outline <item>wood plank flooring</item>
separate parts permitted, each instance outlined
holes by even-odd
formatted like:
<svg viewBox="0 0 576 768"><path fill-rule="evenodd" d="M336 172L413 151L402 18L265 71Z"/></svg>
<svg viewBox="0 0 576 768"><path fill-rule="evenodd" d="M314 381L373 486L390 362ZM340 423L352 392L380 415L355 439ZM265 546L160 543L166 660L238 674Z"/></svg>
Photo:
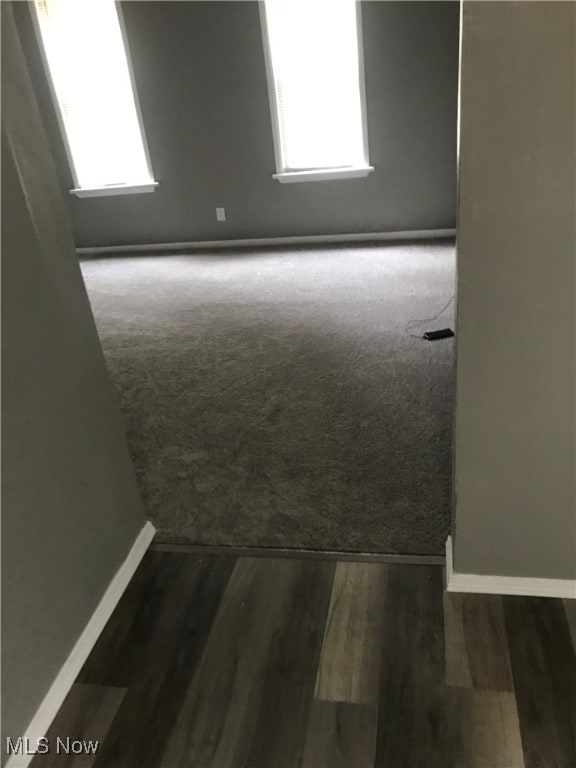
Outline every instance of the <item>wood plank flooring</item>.
<svg viewBox="0 0 576 768"><path fill-rule="evenodd" d="M54 746L56 739L98 739L98 751L91 755L36 755L31 767L114 768L433 768L573 768L576 763L576 658L574 644L574 602L548 599L445 594L441 566L214 555L149 551L115 611L47 735Z"/></svg>

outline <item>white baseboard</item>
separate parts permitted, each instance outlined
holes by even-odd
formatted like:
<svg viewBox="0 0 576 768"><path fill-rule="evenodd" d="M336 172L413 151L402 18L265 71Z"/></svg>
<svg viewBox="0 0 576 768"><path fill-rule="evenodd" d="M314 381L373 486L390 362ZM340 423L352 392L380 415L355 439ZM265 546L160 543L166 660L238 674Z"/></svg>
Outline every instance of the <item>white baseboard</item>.
<svg viewBox="0 0 576 768"><path fill-rule="evenodd" d="M475 593L563 598L569 598L576 599L576 580L488 575L455 572L453 565L453 548L451 535L446 541L446 587L448 592Z"/></svg>
<svg viewBox="0 0 576 768"><path fill-rule="evenodd" d="M37 739L45 736L53 720L63 703L76 678L125 590L145 553L153 539L156 531L152 523L147 522L137 536L126 558L115 574L86 626L52 684L23 736L31 746L37 744ZM8 759L5 768L27 768L34 755L13 755Z"/></svg>
<svg viewBox="0 0 576 768"><path fill-rule="evenodd" d="M112 253L138 253L176 251L206 250L213 249L292 245L309 245L327 243L430 240L443 239L455 237L456 229L436 229L432 230L422 230L387 232L302 236L279 237L204 241L176 242L149 244L136 244L112 246L104 246L82 247L76 249L78 256Z"/></svg>

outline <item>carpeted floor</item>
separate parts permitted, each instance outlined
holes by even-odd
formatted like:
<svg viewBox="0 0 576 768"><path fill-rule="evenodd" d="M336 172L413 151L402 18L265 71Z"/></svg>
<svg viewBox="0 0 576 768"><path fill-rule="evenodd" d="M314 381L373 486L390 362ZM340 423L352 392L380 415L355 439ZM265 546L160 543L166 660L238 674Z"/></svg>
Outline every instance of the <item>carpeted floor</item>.
<svg viewBox="0 0 576 768"><path fill-rule="evenodd" d="M82 268L111 375L119 392L131 449L147 512L162 542L277 547L413 554L442 554L449 529L451 497L451 429L453 386L453 339L429 342L411 337L404 329L412 319L435 316L454 292L455 249L451 244L399 245L225 252L206 255L110 258L83 261ZM412 328L412 332L454 324L452 306L436 321Z"/></svg>

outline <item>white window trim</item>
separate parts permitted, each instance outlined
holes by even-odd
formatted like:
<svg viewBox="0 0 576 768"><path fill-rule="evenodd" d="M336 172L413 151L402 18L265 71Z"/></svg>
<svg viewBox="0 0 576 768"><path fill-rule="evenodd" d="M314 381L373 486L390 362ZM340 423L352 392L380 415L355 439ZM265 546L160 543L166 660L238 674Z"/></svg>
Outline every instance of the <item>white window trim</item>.
<svg viewBox="0 0 576 768"><path fill-rule="evenodd" d="M276 179L281 183L287 183L328 180L356 178L366 177L370 173L374 171L374 166L352 166L348 167L319 169L300 171L289 171L273 174L272 178Z"/></svg>
<svg viewBox="0 0 576 768"><path fill-rule="evenodd" d="M359 84L361 111L364 164L352 167L332 168L322 168L298 171L284 170L281 152L281 140L271 52L266 13L266 0L260 0L259 4L260 16L269 100L276 169L276 173L271 176L281 183L288 183L365 177L374 170L374 166L369 164L369 149L367 119L365 78L362 23L361 2L356 1L356 9L358 44L358 60L360 80Z"/></svg>
<svg viewBox="0 0 576 768"><path fill-rule="evenodd" d="M70 190L70 194L80 197L87 197L106 196L121 195L153 192L158 185L158 182L151 181L140 184L127 184L109 185L97 187L78 187Z"/></svg>
<svg viewBox="0 0 576 768"><path fill-rule="evenodd" d="M147 168L148 176L141 184L134 184L112 185L89 188L80 186L76 172L72 153L68 140L64 122L44 45L39 19L35 8L30 6L30 12L42 61L52 100L55 109L59 127L74 185L69 193L78 197L108 196L125 194L153 192L158 185L154 177L146 134L144 128L140 103L136 86L132 62L121 3L115 2L127 63L128 70Z"/></svg>

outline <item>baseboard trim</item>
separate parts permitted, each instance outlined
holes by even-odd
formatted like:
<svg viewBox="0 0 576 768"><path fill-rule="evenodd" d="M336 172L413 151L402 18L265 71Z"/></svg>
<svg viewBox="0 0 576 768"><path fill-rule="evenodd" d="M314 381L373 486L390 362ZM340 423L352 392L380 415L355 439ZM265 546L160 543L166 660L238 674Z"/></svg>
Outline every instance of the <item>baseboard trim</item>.
<svg viewBox="0 0 576 768"><path fill-rule="evenodd" d="M75 250L79 256L132 253L166 252L255 247L291 245L310 245L317 244L392 241L408 241L431 240L454 238L456 233L456 229L434 229L430 230L419 230L323 235L258 238L202 241L134 244L126 245L80 247Z"/></svg>
<svg viewBox="0 0 576 768"><path fill-rule="evenodd" d="M474 593L562 598L569 598L576 599L576 580L488 575L455 572L453 565L453 550L452 537L448 536L446 544L446 587L448 592Z"/></svg>
<svg viewBox="0 0 576 768"><path fill-rule="evenodd" d="M45 736L54 718L59 710L82 667L85 662L153 539L156 532L152 524L147 522L137 536L126 558L113 577L98 605L44 698L23 736L31 744L36 744L38 738ZM27 768L34 755L11 755L4 768Z"/></svg>
<svg viewBox="0 0 576 768"><path fill-rule="evenodd" d="M182 553L201 556L214 555L233 557L272 558L339 561L346 562L355 562L445 566L445 557L441 555L408 555L377 553L324 550L311 550L286 548L233 546L221 545L201 545L153 542L150 549L154 551Z"/></svg>

